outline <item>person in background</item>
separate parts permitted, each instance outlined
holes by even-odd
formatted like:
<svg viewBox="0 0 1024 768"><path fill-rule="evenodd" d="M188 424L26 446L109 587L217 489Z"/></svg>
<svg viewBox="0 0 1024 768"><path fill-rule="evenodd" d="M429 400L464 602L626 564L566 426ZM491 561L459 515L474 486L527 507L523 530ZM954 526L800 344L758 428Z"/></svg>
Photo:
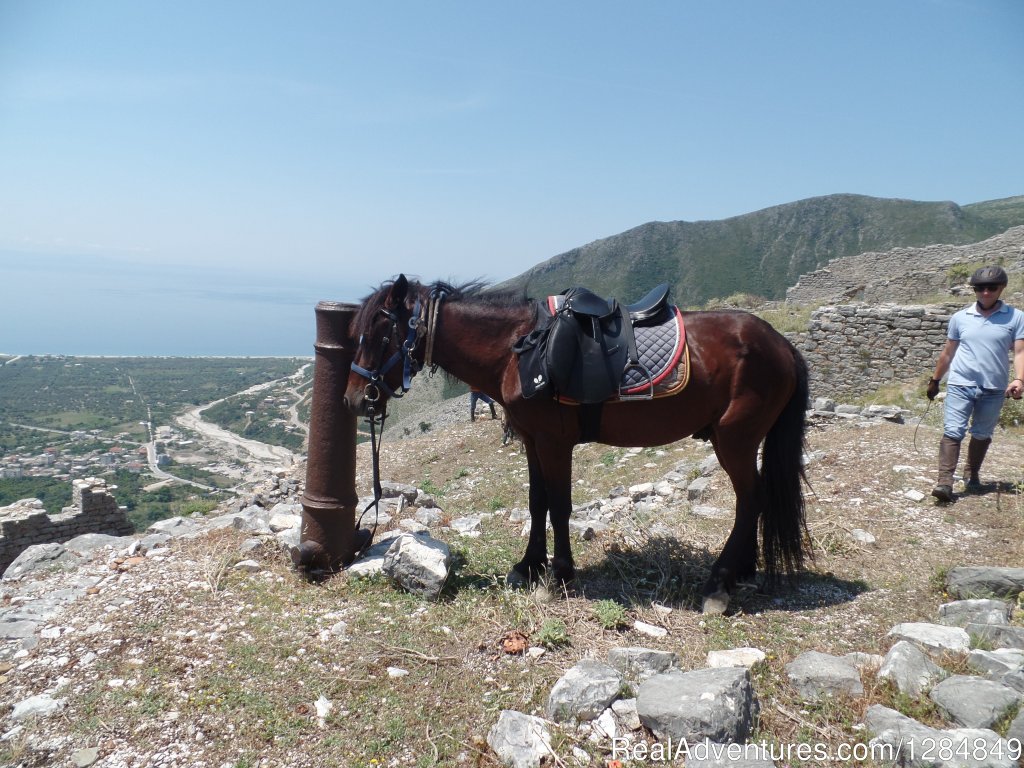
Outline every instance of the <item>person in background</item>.
<svg viewBox="0 0 1024 768"><path fill-rule="evenodd" d="M975 303L955 313L950 319L946 343L941 352L926 391L929 401L938 394L940 380L948 373L944 413L943 435L939 445L938 478L931 495L941 502L953 502L953 483L962 441L970 424L971 437L968 446L965 474L966 489L975 493L981 488L979 471L991 443L993 432L1006 398L1020 399L1024 393L1024 313L1002 302L1000 297L1008 282L1007 273L999 266L985 266L973 273L969 281L976 294ZM1011 350L1014 378L1008 382L1008 354Z"/></svg>
<svg viewBox="0 0 1024 768"><path fill-rule="evenodd" d="M492 419L497 419L494 400L484 393L478 390L471 388L470 395L470 411L471 421L475 421L476 415L476 405L478 399L489 405Z"/></svg>

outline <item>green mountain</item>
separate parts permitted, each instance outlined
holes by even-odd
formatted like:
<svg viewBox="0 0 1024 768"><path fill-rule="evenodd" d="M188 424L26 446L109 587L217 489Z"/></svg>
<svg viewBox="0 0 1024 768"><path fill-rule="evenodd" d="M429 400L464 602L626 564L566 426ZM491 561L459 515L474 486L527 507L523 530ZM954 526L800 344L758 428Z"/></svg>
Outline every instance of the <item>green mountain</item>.
<svg viewBox="0 0 1024 768"><path fill-rule="evenodd" d="M744 292L772 299L784 298L786 288L796 283L800 275L815 270L834 258L870 251L885 251L896 247L977 242L1024 223L1024 196L960 206L952 202L924 202L840 194L802 200L719 221L651 222L558 255L495 288L521 290L534 297L557 293L572 285L584 285L600 293L631 301L659 282L671 283L675 300L683 306L700 305L709 299Z"/></svg>

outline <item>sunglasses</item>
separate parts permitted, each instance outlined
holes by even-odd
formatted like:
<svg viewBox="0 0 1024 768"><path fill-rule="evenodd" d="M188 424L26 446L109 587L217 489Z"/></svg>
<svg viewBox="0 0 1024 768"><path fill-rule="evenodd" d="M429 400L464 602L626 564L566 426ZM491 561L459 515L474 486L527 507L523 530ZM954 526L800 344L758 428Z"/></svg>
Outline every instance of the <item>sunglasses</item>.
<svg viewBox="0 0 1024 768"><path fill-rule="evenodd" d="M975 292L979 293L987 291L990 292L995 292L999 290L1003 287L1002 285L990 284L983 284L979 285L975 285L973 288Z"/></svg>

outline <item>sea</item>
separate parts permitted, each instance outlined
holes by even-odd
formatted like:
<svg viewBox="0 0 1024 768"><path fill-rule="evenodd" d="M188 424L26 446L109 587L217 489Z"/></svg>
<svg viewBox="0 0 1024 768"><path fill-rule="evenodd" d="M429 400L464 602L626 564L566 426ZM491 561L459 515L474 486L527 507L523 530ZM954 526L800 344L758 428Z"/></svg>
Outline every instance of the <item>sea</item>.
<svg viewBox="0 0 1024 768"><path fill-rule="evenodd" d="M357 302L373 289L369 283L352 284L334 275L296 276L283 265L280 272L239 268L146 264L115 260L0 252L0 354L106 356L261 356L312 357L315 338L315 306L321 300Z"/></svg>

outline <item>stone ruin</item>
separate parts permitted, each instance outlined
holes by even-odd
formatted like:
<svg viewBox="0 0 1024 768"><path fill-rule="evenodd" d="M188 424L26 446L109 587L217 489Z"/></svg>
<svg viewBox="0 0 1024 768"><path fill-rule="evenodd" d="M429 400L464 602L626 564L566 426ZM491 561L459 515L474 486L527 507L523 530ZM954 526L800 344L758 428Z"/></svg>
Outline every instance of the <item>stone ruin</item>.
<svg viewBox="0 0 1024 768"><path fill-rule="evenodd" d="M91 533L100 533L114 535L129 535L135 531L126 514L126 510L118 505L112 493L116 486L107 486L104 480L91 477L74 480L72 505L55 514L48 514L40 500L32 498L20 500L9 506L0 507L0 574L30 545L55 542L62 543L81 535Z"/></svg>
<svg viewBox="0 0 1024 768"><path fill-rule="evenodd" d="M1001 263L1011 276L1024 272L1024 226L1018 226L982 242L965 245L936 245L919 248L898 248L882 253L871 252L835 259L824 268L801 276L796 286L787 290L787 305L820 305L811 314L806 332L786 334L804 356L809 366L812 396L857 397L894 384L918 384L922 390L946 341L946 330L951 315L974 300L964 277L960 285L950 285L952 275L964 275L981 263ZM895 304L939 296L945 297L942 304ZM1012 306L1024 308L1020 293L1002 297Z"/></svg>
<svg viewBox="0 0 1024 768"><path fill-rule="evenodd" d="M818 305L828 303L858 303L875 304L898 301L910 301L934 295L954 293L950 270L989 263L1001 264L1009 273L1024 271L1024 226L1017 226L984 241L963 245L933 245L922 247L903 247L884 252L867 252L834 259L816 271L801 275L796 285L787 289L786 303L792 305Z"/></svg>

